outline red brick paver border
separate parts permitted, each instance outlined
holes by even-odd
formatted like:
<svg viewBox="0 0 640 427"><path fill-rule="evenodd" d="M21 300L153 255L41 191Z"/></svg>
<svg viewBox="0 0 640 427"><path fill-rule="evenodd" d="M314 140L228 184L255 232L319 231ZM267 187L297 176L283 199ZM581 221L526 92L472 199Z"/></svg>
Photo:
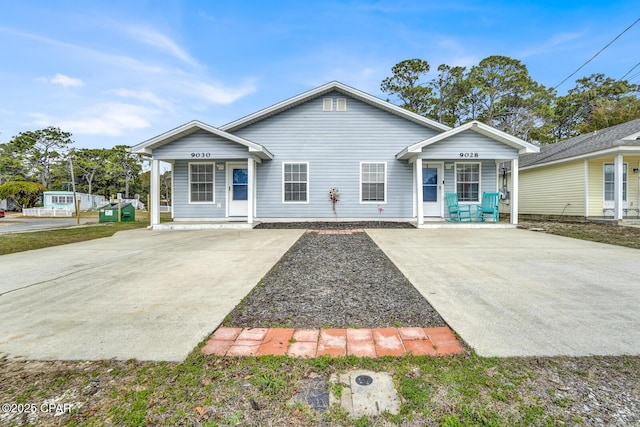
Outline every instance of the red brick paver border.
<svg viewBox="0 0 640 427"><path fill-rule="evenodd" d="M414 356L440 356L463 353L463 349L450 327L421 328L331 329L309 330L296 330L289 328L233 328L221 327L214 332L200 351L206 355L235 356L287 355L291 357L315 357L325 355L336 357L350 355L361 357L403 356L410 354Z"/></svg>

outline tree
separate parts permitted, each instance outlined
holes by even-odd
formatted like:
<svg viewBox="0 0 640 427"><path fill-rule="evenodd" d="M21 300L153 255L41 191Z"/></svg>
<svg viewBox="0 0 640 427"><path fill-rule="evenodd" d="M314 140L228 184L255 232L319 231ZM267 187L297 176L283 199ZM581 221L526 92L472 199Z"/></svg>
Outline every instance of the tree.
<svg viewBox="0 0 640 427"><path fill-rule="evenodd" d="M576 86L568 91L567 95L558 98L554 113L552 135L556 141L617 124L640 117L640 101L638 97L640 86L624 80L615 80L602 74L593 74L589 76L576 80Z"/></svg>
<svg viewBox="0 0 640 427"><path fill-rule="evenodd" d="M438 68L438 75L427 84L434 89L434 100L429 116L442 123L452 127L462 124L462 119L466 117L469 111L468 105L465 101L465 97L469 89L468 83L465 79L465 67L456 66L452 67L442 63Z"/></svg>
<svg viewBox="0 0 640 427"><path fill-rule="evenodd" d="M129 188L132 181L140 174L142 168L139 157L129 152L129 147L124 145L119 145L111 149L109 155L106 172L112 179L111 191L116 193L124 190L125 198L129 198Z"/></svg>
<svg viewBox="0 0 640 427"><path fill-rule="evenodd" d="M10 141L14 148L28 168L36 172L39 180L44 188L49 188L52 180L52 165L56 162L64 158L65 152L73 142L71 139L71 133L62 131L58 128L48 127L40 130L22 132Z"/></svg>
<svg viewBox="0 0 640 427"><path fill-rule="evenodd" d="M3 144L0 144L0 184L9 181L25 181L28 173L22 162L21 156L14 149L14 145L7 143Z"/></svg>
<svg viewBox="0 0 640 427"><path fill-rule="evenodd" d="M72 156L74 168L78 169L79 173L77 174L78 178L86 183L87 193L89 194L93 194L93 184L98 172L104 169L110 153L109 150L101 149L80 149L72 153Z"/></svg>
<svg viewBox="0 0 640 427"><path fill-rule="evenodd" d="M420 79L424 77L429 71L430 67L427 61L419 59L412 59L402 61L392 67L392 76L386 78L382 81L381 88L382 91L398 98L403 103L399 106L418 114L425 115L431 110L434 100L433 93L433 89L425 83L420 83Z"/></svg>
<svg viewBox="0 0 640 427"><path fill-rule="evenodd" d="M23 181L11 181L0 185L0 199L7 199L12 200L19 209L29 208L35 206L46 187L38 183Z"/></svg>

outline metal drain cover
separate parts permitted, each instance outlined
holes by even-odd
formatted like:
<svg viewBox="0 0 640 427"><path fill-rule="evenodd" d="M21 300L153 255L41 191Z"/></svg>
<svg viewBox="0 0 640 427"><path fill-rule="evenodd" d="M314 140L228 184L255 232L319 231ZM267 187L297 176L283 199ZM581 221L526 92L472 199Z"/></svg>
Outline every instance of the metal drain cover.
<svg viewBox="0 0 640 427"><path fill-rule="evenodd" d="M356 384L363 386L366 386L372 384L373 380L372 376L366 375L358 375L355 379Z"/></svg>

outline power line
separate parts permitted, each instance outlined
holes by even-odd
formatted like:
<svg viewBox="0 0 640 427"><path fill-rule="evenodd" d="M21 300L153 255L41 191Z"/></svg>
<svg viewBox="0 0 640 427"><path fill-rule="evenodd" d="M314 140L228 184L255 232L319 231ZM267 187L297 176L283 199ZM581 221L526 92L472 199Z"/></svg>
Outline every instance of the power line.
<svg viewBox="0 0 640 427"><path fill-rule="evenodd" d="M626 32L636 24L640 21L640 17L630 25L613 39L613 40L606 45L588 60L553 88L555 90L569 79L595 58L612 44Z"/></svg>
<svg viewBox="0 0 640 427"><path fill-rule="evenodd" d="M640 65L640 62L639 62L636 64L620 78L617 80L619 81L623 79L628 75L637 67Z"/></svg>

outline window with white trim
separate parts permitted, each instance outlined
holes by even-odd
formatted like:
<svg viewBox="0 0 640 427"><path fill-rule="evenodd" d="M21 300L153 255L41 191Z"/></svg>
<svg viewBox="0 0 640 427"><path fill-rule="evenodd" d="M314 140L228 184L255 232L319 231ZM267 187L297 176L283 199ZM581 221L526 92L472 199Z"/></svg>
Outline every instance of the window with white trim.
<svg viewBox="0 0 640 427"><path fill-rule="evenodd" d="M323 111L333 111L333 98L323 98Z"/></svg>
<svg viewBox="0 0 640 427"><path fill-rule="evenodd" d="M462 202L479 202L480 184L481 178L480 167L480 163L456 163L456 191L458 195L458 200Z"/></svg>
<svg viewBox="0 0 640 427"><path fill-rule="evenodd" d="M52 195L51 198L51 203L54 204L73 204L73 196L62 195L56 196L58 195Z"/></svg>
<svg viewBox="0 0 640 427"><path fill-rule="evenodd" d="M604 163L604 201L615 201L615 163ZM623 201L627 201L627 163L623 163Z"/></svg>
<svg viewBox="0 0 640 427"><path fill-rule="evenodd" d="M215 163L189 163L189 203L214 203L215 199L214 195L215 183Z"/></svg>
<svg viewBox="0 0 640 427"><path fill-rule="evenodd" d="M361 202L384 203L386 202L386 163L363 163L360 164L360 169L361 193L360 198Z"/></svg>
<svg viewBox="0 0 640 427"><path fill-rule="evenodd" d="M336 111L342 112L347 111L347 99L345 98L337 98L336 101Z"/></svg>
<svg viewBox="0 0 640 427"><path fill-rule="evenodd" d="M308 163L304 162L305 163L283 163L283 203L304 203L308 202Z"/></svg>

